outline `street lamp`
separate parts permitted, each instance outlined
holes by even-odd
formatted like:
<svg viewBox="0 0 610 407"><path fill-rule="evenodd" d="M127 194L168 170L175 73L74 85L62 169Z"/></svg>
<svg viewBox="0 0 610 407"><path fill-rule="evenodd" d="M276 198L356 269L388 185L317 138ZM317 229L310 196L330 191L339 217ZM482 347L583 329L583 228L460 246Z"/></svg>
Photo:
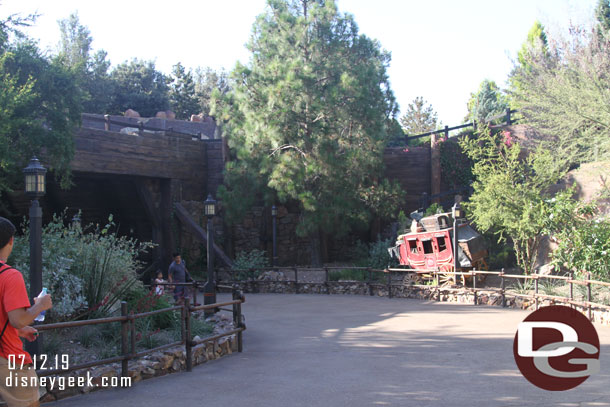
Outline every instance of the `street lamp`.
<svg viewBox="0 0 610 407"><path fill-rule="evenodd" d="M454 266L454 272L457 273L458 271L458 266L459 262L458 257L458 234L457 225L458 219L463 217L463 211L459 202L456 202L452 208L453 226L453 244ZM457 285L457 274L454 274L454 280Z"/></svg>
<svg viewBox="0 0 610 407"><path fill-rule="evenodd" d="M210 193L204 203L204 213L207 218L207 280L204 286L204 305L213 304L216 302L216 294L213 264L213 252L214 248L213 241L214 240L212 219L216 214L216 202L212 197ZM214 314L213 310L206 310L204 315L209 316Z"/></svg>
<svg viewBox="0 0 610 407"><path fill-rule="evenodd" d="M277 226L276 222L277 214L277 208L274 204L271 209L272 217L272 237L273 241L272 256L272 266L274 267L276 266L277 254Z"/></svg>
<svg viewBox="0 0 610 407"><path fill-rule="evenodd" d="M28 165L23 171L25 178L25 194L32 200L29 213L30 221L30 290L29 294L32 301L42 291L42 210L37 199L45 195L46 189L46 184L45 175L47 171L41 164L37 158L33 156ZM40 354L41 346L41 339L33 342L28 342L28 351L32 354Z"/></svg>

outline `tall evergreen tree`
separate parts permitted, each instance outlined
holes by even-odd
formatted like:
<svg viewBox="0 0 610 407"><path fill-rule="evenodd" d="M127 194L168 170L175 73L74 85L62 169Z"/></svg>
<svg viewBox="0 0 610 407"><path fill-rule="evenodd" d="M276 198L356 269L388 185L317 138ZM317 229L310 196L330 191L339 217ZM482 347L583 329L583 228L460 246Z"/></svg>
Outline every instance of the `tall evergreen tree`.
<svg viewBox="0 0 610 407"><path fill-rule="evenodd" d="M74 153L73 132L80 122L81 104L81 93L77 88L74 75L62 65L48 59L40 51L36 43L20 34L20 40L10 41L7 34L30 20L24 21L16 17L15 19L0 21L0 38L3 38L0 49L0 195L22 183L22 171L33 154L40 155L44 152L43 160L65 188L70 184L70 163Z"/></svg>
<svg viewBox="0 0 610 407"><path fill-rule="evenodd" d="M334 1L314 0L269 0L267 11L257 18L248 47L252 54L249 66L238 65L233 72L234 89L215 110L218 119L226 119L225 134L237 159L228 165L225 178L226 186L220 193L229 213L227 217L236 219L258 197L297 202L302 210L297 235L309 237L312 244L312 264L320 263L320 233L339 234L347 232L354 224L367 224L373 213L388 215L393 213L399 199L399 188L378 181L381 175L383 150L387 140L386 127L395 114L396 107L386 72L391 57L377 42L359 33L352 16L339 13Z"/></svg>
<svg viewBox="0 0 610 407"><path fill-rule="evenodd" d="M77 13L73 13L67 18L59 21L61 38L58 48L57 61L73 72L78 82L78 87L83 91L83 108L85 112L102 114L106 113L111 100L113 85L109 75L110 62L106 59L107 55L106 51L100 50L93 54L91 46L93 40L87 27L81 24Z"/></svg>
<svg viewBox="0 0 610 407"><path fill-rule="evenodd" d="M507 99L495 82L486 79L481 83L477 92L471 94L470 98L467 105L468 113L466 120L474 120L479 123L487 121L493 116L503 112L509 106Z"/></svg>
<svg viewBox="0 0 610 407"><path fill-rule="evenodd" d="M204 68L198 67L195 71L194 79L196 84L195 87L199 105L199 111L205 115L210 115L212 95L216 91L219 97L226 94L230 90L228 74L225 70L216 71L208 67Z"/></svg>
<svg viewBox="0 0 610 407"><path fill-rule="evenodd" d="M169 109L169 100L168 93L169 89L166 76L161 72L156 70L154 62L150 61L143 61L134 59L129 62L125 62L116 66L111 73L110 76L114 83L112 98L108 113L121 114L128 109L133 109L139 112L143 117L150 117L155 115L159 111L163 111Z"/></svg>
<svg viewBox="0 0 610 407"><path fill-rule="evenodd" d="M599 0L595 12L595 16L598 22L598 31L607 35L610 30L610 0Z"/></svg>
<svg viewBox="0 0 610 407"><path fill-rule="evenodd" d="M407 109L403 116L400 118L400 122L405 133L409 135L414 135L431 131L436 129L438 121L438 115L431 105L426 102L423 97L419 96L414 99L407 107Z"/></svg>
<svg viewBox="0 0 610 407"><path fill-rule="evenodd" d="M170 107L176 114L176 118L179 119L187 120L191 115L199 113L199 102L196 95L195 84L191 71L187 71L181 63L177 63L173 67L169 91Z"/></svg>

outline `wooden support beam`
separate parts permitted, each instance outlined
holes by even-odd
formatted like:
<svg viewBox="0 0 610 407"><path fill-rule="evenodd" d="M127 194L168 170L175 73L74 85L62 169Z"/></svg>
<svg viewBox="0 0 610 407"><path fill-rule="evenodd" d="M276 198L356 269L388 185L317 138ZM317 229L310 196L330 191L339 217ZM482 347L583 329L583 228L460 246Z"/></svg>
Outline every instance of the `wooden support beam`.
<svg viewBox="0 0 610 407"><path fill-rule="evenodd" d="M183 226L192 232L196 238L205 243L207 243L207 238L206 231L193 220L187 210L179 203L175 201L174 206L176 215L183 225ZM217 256L229 267L233 267L233 262L215 242L214 245L214 251Z"/></svg>

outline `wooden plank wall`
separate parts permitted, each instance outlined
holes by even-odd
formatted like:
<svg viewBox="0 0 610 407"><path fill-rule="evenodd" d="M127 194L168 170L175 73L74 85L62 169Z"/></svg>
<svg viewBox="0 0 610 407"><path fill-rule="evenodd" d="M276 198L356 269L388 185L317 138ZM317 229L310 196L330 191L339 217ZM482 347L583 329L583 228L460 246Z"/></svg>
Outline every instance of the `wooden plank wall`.
<svg viewBox="0 0 610 407"><path fill-rule="evenodd" d="M389 179L398 181L402 187L406 192L405 204L401 207L407 215L412 211L417 210L420 206L420 199L423 192L430 194L431 178L431 151L429 146L424 147L409 147L408 151L403 148L389 148L384 151L384 160L386 168L385 174Z"/></svg>
<svg viewBox="0 0 610 407"><path fill-rule="evenodd" d="M75 136L75 155L72 165L73 171L89 173L140 176L175 180L171 185L178 190L174 192L180 200L204 200L207 186L206 143L187 136L146 133L139 135L129 135L88 128L80 128Z"/></svg>

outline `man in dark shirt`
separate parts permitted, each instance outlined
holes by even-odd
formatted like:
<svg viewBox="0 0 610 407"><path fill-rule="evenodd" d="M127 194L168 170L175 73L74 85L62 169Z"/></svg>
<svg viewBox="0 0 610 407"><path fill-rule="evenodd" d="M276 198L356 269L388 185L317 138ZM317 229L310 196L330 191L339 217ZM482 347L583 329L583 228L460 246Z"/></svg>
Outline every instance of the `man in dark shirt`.
<svg viewBox="0 0 610 407"><path fill-rule="evenodd" d="M168 278L170 283L183 283L187 281L187 277L191 281L190 275L186 267L185 262L181 258L180 253L174 253L173 255L174 261L170 265L168 271ZM177 285L179 286L175 286L174 293L174 300L178 303L182 303L185 297L188 297L187 292L185 289L186 287L182 285Z"/></svg>

